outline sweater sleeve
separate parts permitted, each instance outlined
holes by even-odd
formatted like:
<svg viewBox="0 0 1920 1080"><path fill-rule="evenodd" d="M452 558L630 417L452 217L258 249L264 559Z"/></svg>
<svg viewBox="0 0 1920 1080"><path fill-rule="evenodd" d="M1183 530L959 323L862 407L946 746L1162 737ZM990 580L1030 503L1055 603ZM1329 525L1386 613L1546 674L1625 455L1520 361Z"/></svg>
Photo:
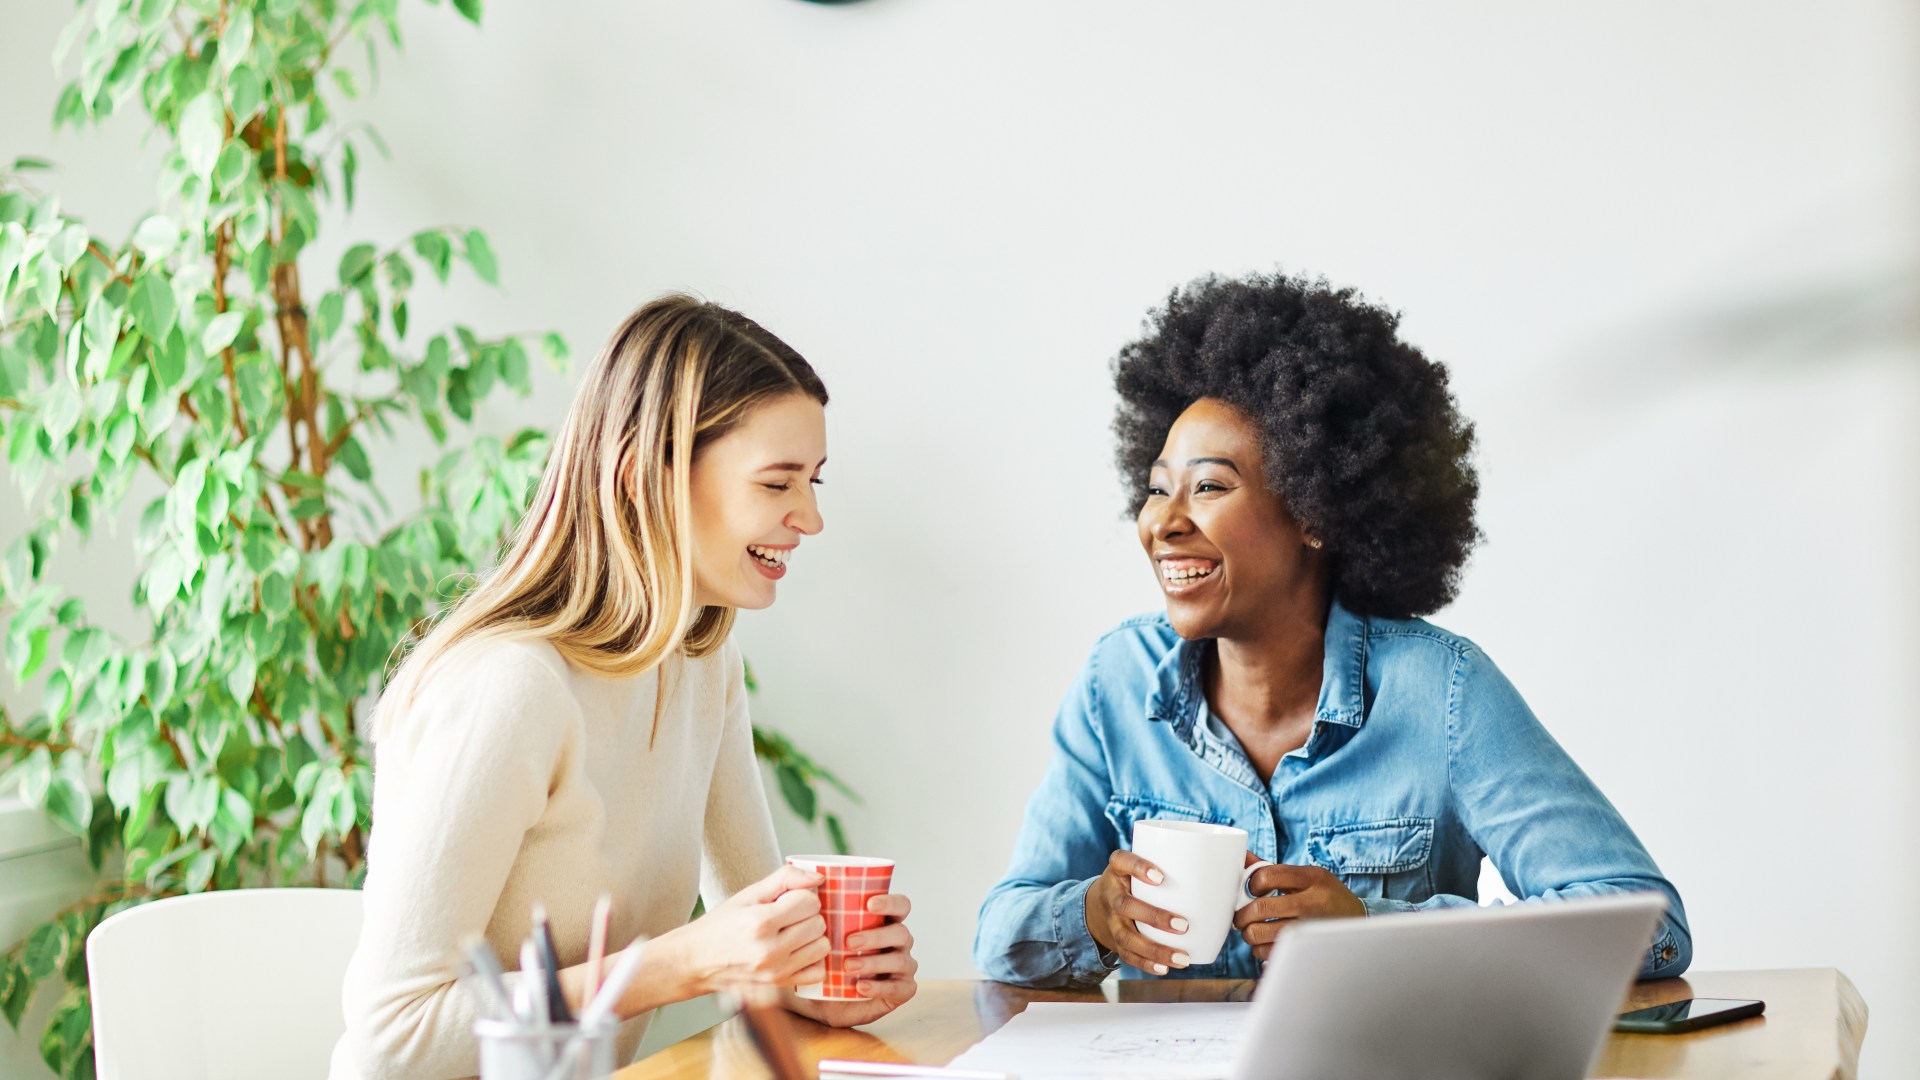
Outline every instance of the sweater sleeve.
<svg viewBox="0 0 1920 1080"><path fill-rule="evenodd" d="M713 774L703 828L702 897L709 911L738 890L774 872L783 862L754 749L742 655L731 638L722 646L718 671L725 684L723 728Z"/></svg>
<svg viewBox="0 0 1920 1080"><path fill-rule="evenodd" d="M474 1022L486 1012L477 974L456 979L456 958L461 940L486 931L527 832L541 817L572 733L581 730L577 706L549 661L533 645L497 643L474 648L485 659L453 658L430 678L391 736L377 747L374 800L375 831L369 848L362 933L342 988L347 1031L335 1051L332 1076L370 1079L467 1077L479 1071ZM500 957L512 991L519 957Z"/></svg>

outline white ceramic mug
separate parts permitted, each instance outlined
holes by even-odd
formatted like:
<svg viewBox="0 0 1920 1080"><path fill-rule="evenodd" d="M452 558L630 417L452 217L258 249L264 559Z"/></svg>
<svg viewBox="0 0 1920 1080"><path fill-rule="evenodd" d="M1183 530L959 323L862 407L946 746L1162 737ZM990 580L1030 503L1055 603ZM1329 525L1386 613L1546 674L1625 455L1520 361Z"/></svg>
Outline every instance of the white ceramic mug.
<svg viewBox="0 0 1920 1080"><path fill-rule="evenodd" d="M1249 890L1250 877L1257 869L1273 864L1263 861L1247 867L1243 864L1249 838L1245 830L1230 826L1181 821L1139 820L1133 826L1132 851L1162 871L1165 880L1157 886L1132 878L1131 893L1149 904L1188 920L1188 932L1178 935L1137 921L1138 930L1149 939L1186 952L1194 966L1214 962L1226 940L1235 913L1255 898Z"/></svg>

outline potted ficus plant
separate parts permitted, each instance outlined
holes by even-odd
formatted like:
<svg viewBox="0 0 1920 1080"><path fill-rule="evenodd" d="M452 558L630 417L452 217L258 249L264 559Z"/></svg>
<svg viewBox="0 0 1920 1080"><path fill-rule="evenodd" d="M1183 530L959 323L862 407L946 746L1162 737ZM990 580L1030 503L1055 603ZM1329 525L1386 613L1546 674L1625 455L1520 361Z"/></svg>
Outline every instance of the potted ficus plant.
<svg viewBox="0 0 1920 1080"><path fill-rule="evenodd" d="M0 1012L16 1028L30 1000L54 978L67 986L38 1042L47 1064L64 1077L92 1075L83 940L105 915L152 898L211 889L299 883L352 887L363 873L371 786L370 755L358 725L398 653L491 559L524 506L543 463L548 437L533 427L502 438L470 431L475 407L498 392L529 393L536 356L559 366L568 350L558 334L500 336L462 323L430 331L411 324L408 300L416 286L466 272L495 284L496 254L479 229L434 227L385 243L356 243L324 268L307 253L324 228L354 205L356 160L375 136L335 123L334 106L358 95L383 43L400 45L396 0L90 0L56 46L56 62L77 49L79 67L55 106L54 126L84 127L132 105L145 110L161 148L157 206L126 237L102 236L62 210L39 161L18 160L0 178L0 446L26 510L6 509L0 536L0 643L8 679L39 707L0 712L0 771L25 799L84 840L104 884L0 953ZM48 570L51 555L137 509L127 580L141 631L112 634ZM775 732L755 733L787 805L845 849L839 821L818 807L817 784L838 782ZM441 456L419 476L420 507L396 514L382 495L381 441L425 430ZM452 0L459 14L478 23L479 0Z"/></svg>

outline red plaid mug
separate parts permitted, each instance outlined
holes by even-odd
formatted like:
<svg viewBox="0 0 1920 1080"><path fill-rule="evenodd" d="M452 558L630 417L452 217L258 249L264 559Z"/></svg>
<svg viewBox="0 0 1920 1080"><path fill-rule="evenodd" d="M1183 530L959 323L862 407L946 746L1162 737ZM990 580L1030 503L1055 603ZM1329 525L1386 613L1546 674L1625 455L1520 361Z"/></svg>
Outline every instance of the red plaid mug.
<svg viewBox="0 0 1920 1080"><path fill-rule="evenodd" d="M826 921L830 950L825 961L825 976L822 982L796 988L797 996L819 1000L866 1000L866 996L857 990L858 975L849 976L844 967L848 957L868 955L874 950L847 950L847 935L883 926L886 917L866 910L871 898L889 893L894 862L890 859L832 855L797 855L786 858L788 865L826 877L819 889L823 917Z"/></svg>

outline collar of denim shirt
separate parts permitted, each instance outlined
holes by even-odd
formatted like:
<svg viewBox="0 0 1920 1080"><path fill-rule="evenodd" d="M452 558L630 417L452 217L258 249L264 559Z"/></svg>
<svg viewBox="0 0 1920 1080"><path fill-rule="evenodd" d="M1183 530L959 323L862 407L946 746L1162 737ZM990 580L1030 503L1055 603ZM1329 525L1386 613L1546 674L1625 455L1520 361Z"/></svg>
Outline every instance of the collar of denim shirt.
<svg viewBox="0 0 1920 1080"><path fill-rule="evenodd" d="M1365 721L1364 695L1367 648L1367 620L1352 613L1335 598L1330 605L1324 636L1323 678L1315 718L1359 729ZM1173 724L1176 736L1191 746L1196 738L1196 722L1203 694L1199 676L1205 657L1214 647L1214 639L1189 640L1179 639L1156 669L1156 685L1147 702L1148 719Z"/></svg>

